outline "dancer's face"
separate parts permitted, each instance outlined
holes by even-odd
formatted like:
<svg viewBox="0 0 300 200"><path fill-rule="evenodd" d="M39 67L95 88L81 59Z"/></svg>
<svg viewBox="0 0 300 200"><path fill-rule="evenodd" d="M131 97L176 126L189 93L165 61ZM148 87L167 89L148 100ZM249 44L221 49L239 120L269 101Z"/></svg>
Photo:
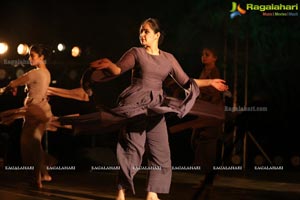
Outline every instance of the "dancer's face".
<svg viewBox="0 0 300 200"><path fill-rule="evenodd" d="M160 35L159 31L158 33L155 33L154 31L149 24L150 23L144 23L140 28L140 36L139 34L140 43L144 46L152 46L156 44L158 44L158 40Z"/></svg>
<svg viewBox="0 0 300 200"><path fill-rule="evenodd" d="M37 68L40 64L44 63L44 56L42 55L40 55L34 51L31 51L29 55L29 59L31 66L37 66Z"/></svg>
<svg viewBox="0 0 300 200"><path fill-rule="evenodd" d="M201 60L204 65L208 65L215 64L215 63L217 59L217 58L211 50L207 49L203 49L202 53Z"/></svg>

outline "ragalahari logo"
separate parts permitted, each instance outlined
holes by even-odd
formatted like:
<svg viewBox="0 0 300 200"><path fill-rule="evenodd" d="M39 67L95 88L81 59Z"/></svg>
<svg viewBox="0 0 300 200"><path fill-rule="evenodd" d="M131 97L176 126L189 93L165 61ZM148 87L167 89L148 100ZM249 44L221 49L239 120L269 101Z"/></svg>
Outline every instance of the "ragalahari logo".
<svg viewBox="0 0 300 200"><path fill-rule="evenodd" d="M246 10L242 8L241 8L240 4L235 3L237 2L232 2L232 9L229 11L231 12L230 17L232 19L238 16L244 15L246 12Z"/></svg>

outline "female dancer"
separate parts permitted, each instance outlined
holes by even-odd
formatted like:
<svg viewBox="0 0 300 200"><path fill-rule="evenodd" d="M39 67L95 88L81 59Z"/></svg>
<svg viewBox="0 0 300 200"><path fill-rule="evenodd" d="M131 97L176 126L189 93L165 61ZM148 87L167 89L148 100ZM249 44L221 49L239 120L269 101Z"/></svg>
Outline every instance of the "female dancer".
<svg viewBox="0 0 300 200"><path fill-rule="evenodd" d="M34 185L42 189L42 181L51 181L52 177L48 174L47 165L53 165L57 162L55 159L44 151L41 142L46 129L47 129L47 125L50 121L52 117L51 107L48 102L47 95L47 90L49 86L51 78L50 72L48 70L46 64L46 57L48 54L47 49L42 45L39 44L30 46L30 51L29 60L31 65L36 67L18 78L12 81L3 89L3 92L11 91L15 91L17 87L25 85L27 90L27 96L24 101L24 107L6 111L0 113L0 123L7 124L18 118L24 118L24 121L22 129L20 145L21 145L21 153L22 161L24 165L34 166Z"/></svg>
<svg viewBox="0 0 300 200"><path fill-rule="evenodd" d="M170 188L172 171L167 128L164 114L168 112L177 113L178 117L182 117L190 111L199 93L199 87L208 86L210 85L221 91L229 89L222 79L192 79L187 76L173 55L160 49L159 46L163 39L163 33L157 19L150 18L142 22L139 31L139 37L142 47L134 47L129 49L116 64L106 58L100 59L91 63L91 68L109 70L113 75L119 75L129 70L132 70L132 84L120 94L118 106L110 110L127 118L137 117L138 122L129 123L126 127L125 131L120 138L117 147L117 158L121 169L118 177L118 191L116 200L125 200L125 190L129 189L135 194L133 179L138 170L141 169L142 160L145 149L149 150L148 157L148 166L144 167L149 171L147 187L147 200L158 200L158 193L168 193ZM182 101L172 98L166 97L162 88L162 84L168 75L172 76L186 92L186 98Z"/></svg>

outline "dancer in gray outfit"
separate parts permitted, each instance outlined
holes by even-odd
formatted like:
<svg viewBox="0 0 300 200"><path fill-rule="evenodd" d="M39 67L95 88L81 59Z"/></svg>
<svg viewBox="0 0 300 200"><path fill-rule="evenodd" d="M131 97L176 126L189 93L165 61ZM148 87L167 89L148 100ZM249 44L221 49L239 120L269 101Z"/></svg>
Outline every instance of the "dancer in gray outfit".
<svg viewBox="0 0 300 200"><path fill-rule="evenodd" d="M164 114L170 112L176 113L181 118L189 112L199 94L199 87L211 85L221 91L227 90L227 86L223 80L219 79L190 79L183 70L172 54L161 50L157 47L164 38L157 19L150 18L141 23L139 35L140 41L143 47L134 47L128 50L120 59L117 63L113 63L109 59L105 58L94 61L90 65L92 68L109 70L113 75L119 75L129 70L132 70L132 84L120 94L118 104L112 111L127 118L138 118L133 122L128 124L119 141L117 147L117 157L121 168L118 180L118 189L117 200L125 200L125 190L130 189L135 193L133 178L140 168L141 170L142 159L145 149L149 150L147 171L149 172L147 187L147 200L158 200L157 193L168 193L170 188L172 171L167 129ZM185 91L186 95L185 100L179 101L178 99L166 97L162 88L162 84L168 75L172 76Z"/></svg>

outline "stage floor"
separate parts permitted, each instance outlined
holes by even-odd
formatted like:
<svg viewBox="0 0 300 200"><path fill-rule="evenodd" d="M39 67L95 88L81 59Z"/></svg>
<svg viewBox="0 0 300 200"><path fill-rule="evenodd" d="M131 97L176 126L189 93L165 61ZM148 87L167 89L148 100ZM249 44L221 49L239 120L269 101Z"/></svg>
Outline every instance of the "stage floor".
<svg viewBox="0 0 300 200"><path fill-rule="evenodd" d="M54 200L63 199L86 200L91 200L95 199L102 200L110 200L115 199L115 190L116 170L110 171L103 170L99 171L51 171L53 181L44 183L44 188L39 190L32 188L28 182L29 177L22 171L12 171L4 169L0 171L0 199L7 200ZM204 191L197 200L203 199L208 200L270 200L300 200L300 176L299 172L260 172L247 173L243 172L228 173L222 172L217 176L213 187ZM173 176L170 194L164 194L159 196L161 200L191 200L197 190L192 187L204 178L199 172L173 171ZM136 195L128 194L126 200L141 200L145 198L144 186L145 188L146 171L140 171L135 178L136 190Z"/></svg>

